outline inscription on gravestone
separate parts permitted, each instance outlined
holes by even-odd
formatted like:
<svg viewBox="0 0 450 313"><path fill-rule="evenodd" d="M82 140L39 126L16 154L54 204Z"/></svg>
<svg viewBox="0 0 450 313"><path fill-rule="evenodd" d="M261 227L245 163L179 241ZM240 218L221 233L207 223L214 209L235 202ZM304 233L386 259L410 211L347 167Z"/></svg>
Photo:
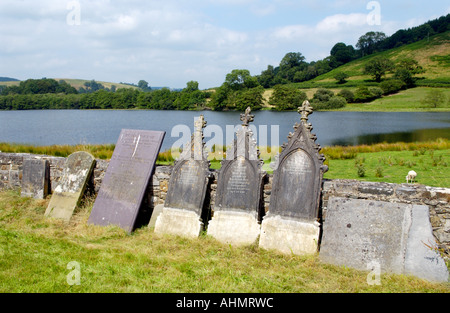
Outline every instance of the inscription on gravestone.
<svg viewBox="0 0 450 313"><path fill-rule="evenodd" d="M48 195L50 188L50 168L48 160L34 159L26 159L23 163L23 170L22 181L21 196L26 197L31 197L37 199L44 199Z"/></svg>
<svg viewBox="0 0 450 313"><path fill-rule="evenodd" d="M203 137L203 128L207 125L202 114L195 123L195 131L190 142L186 146L179 158L176 162L171 175L167 194L163 210L155 224L155 232L177 234L192 237L198 236L203 228L209 216L209 202L205 203L206 196L210 178L212 177L209 168L209 162L207 159L207 153L204 148Z"/></svg>
<svg viewBox="0 0 450 313"><path fill-rule="evenodd" d="M144 197L165 133L160 131L135 130L123 129L120 134L114 151L88 221L88 223L106 226L110 224L117 225L129 232L133 231Z"/></svg>
<svg viewBox="0 0 450 313"><path fill-rule="evenodd" d="M72 154L67 158L64 166L63 175L51 198L45 214L47 216L58 218L69 221L75 209L78 205L81 199L93 169L95 163L95 159L91 154L81 151Z"/></svg>

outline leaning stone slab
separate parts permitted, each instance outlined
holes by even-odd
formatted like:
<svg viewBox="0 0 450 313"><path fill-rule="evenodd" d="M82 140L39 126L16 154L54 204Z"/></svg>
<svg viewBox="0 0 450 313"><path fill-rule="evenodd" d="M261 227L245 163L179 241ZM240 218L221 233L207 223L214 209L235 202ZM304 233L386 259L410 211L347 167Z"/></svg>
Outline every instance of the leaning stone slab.
<svg viewBox="0 0 450 313"><path fill-rule="evenodd" d="M103 226L112 225L116 225L131 233L134 230L138 215L140 213L144 198L165 133L160 131L135 130L123 129L120 134L114 151L106 172L100 189L94 204L88 223Z"/></svg>
<svg viewBox="0 0 450 313"><path fill-rule="evenodd" d="M424 279L436 281L448 281L448 272L444 262L438 253L434 250L435 244L432 235L427 206L366 200L331 197L329 201L323 229L322 241L319 254L322 261L338 265L343 265L366 271L369 265L375 262L379 265L382 272L388 272L413 275Z"/></svg>
<svg viewBox="0 0 450 313"><path fill-rule="evenodd" d="M51 198L45 214L45 216L62 219L66 221L69 221L75 209L78 205L81 199L94 167L95 159L91 154L82 151L71 154L66 160L63 171L63 175Z"/></svg>
<svg viewBox="0 0 450 313"><path fill-rule="evenodd" d="M29 197L37 199L43 199L47 196L49 192L50 176L50 168L48 160L36 159L25 159L23 162L23 171L21 187L21 197Z"/></svg>

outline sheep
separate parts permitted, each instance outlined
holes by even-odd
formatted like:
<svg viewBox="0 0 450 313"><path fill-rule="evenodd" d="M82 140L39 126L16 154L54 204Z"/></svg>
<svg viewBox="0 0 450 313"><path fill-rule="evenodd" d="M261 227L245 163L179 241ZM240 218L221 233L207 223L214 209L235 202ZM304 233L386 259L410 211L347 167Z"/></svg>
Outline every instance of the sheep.
<svg viewBox="0 0 450 313"><path fill-rule="evenodd" d="M411 183L415 181L415 176L416 178L417 174L415 171L411 170L412 171L409 171L406 177L406 181L407 183L410 182L411 182Z"/></svg>

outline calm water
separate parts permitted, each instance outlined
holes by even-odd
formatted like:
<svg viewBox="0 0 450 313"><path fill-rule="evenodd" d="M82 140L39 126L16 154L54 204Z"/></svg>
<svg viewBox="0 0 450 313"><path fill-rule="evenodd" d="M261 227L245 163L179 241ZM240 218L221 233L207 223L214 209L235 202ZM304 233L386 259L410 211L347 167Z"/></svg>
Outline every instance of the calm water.
<svg viewBox="0 0 450 313"><path fill-rule="evenodd" d="M122 128L166 131L162 150L169 149L174 143L179 145L189 139L193 127L194 119L203 113L208 124L204 131L206 145L219 144L229 144L233 138L233 125L240 125L240 112L184 111L123 110L32 110L28 111L0 111L0 142L12 142L39 145L68 144L72 145L82 143L98 144L115 143ZM353 145L366 143L427 140L439 137L450 138L450 113L398 112L394 113L376 112L315 112L308 118L313 127L313 131L317 136L317 142L322 146L337 145ZM254 111L254 131L259 145L274 145L286 142L289 132L293 132L293 125L300 120L300 115L295 112Z"/></svg>

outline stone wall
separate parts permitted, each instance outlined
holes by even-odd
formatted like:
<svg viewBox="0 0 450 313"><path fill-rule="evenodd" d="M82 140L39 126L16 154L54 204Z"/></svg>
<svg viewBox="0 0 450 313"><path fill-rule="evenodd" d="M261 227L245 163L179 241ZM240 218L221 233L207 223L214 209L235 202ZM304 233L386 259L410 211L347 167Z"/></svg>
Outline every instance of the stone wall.
<svg viewBox="0 0 450 313"><path fill-rule="evenodd" d="M366 199L393 202L420 204L428 205L430 209L430 218L434 235L441 249L449 256L450 250L450 188L442 188L413 184L401 184L365 182L354 180L324 180L321 201L321 211L322 222L326 220L326 212L328 200L331 196L345 197L356 199ZM0 189L20 189L21 185L23 160L29 158L49 160L50 166L51 187L53 191L61 177L65 158L61 157L15 153L0 153ZM167 192L172 166L156 166L148 191L149 201L153 206L164 203ZM104 160L97 160L89 187L92 193L97 193L109 163ZM264 182L264 199L266 212L269 206L272 183L272 175L267 175ZM211 184L211 208L214 205L218 171L213 171L214 178Z"/></svg>

